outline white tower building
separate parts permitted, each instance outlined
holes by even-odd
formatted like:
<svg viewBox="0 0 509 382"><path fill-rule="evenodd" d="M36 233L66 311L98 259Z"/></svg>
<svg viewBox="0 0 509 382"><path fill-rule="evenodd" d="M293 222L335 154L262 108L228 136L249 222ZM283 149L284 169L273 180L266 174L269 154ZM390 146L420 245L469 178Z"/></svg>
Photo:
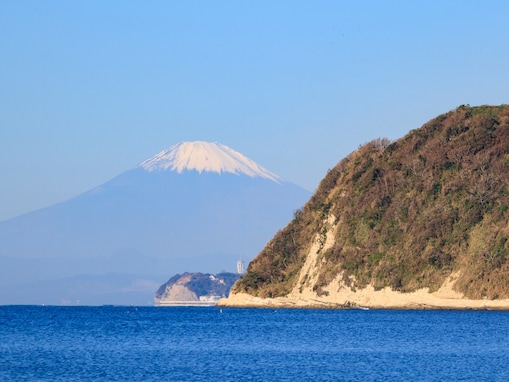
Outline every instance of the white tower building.
<svg viewBox="0 0 509 382"><path fill-rule="evenodd" d="M243 274L244 272L244 263L242 259L239 259L237 262L237 273L239 274Z"/></svg>

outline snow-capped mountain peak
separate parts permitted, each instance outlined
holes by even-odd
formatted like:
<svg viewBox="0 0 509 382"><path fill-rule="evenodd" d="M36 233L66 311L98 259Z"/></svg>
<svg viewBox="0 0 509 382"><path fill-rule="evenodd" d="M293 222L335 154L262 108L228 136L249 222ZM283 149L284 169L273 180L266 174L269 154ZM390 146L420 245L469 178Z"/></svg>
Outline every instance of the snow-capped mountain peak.
<svg viewBox="0 0 509 382"><path fill-rule="evenodd" d="M192 170L200 172L208 172L242 174L252 177L260 177L269 179L278 182L282 180L279 176L264 168L245 156L229 147L216 142L193 141L195 142L181 142L172 146L167 149L162 151L153 157L142 162L139 166L149 172L165 170L175 171L181 173L185 170Z"/></svg>

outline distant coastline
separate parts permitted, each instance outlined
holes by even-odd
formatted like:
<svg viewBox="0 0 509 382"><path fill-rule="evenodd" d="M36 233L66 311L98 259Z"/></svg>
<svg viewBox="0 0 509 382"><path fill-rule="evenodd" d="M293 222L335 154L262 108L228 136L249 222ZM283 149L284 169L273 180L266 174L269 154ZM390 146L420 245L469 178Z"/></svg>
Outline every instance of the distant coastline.
<svg viewBox="0 0 509 382"><path fill-rule="evenodd" d="M218 301L217 300L215 301L181 301L165 302L161 302L154 305L157 306L162 307L175 306L193 306L208 307L212 307L216 305Z"/></svg>

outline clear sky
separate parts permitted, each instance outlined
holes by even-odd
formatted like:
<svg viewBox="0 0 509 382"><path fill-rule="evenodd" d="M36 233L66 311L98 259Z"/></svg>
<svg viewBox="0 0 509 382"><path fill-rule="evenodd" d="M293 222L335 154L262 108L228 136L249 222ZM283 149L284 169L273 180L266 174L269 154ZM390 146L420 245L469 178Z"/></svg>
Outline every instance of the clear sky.
<svg viewBox="0 0 509 382"><path fill-rule="evenodd" d="M193 140L218 141L236 150L283 177L313 192L329 168L350 152L376 137L399 138L432 118L463 104L509 104L509 1L433 1L232 1L21 0L0 2L0 221L71 198L108 180L175 143Z"/></svg>

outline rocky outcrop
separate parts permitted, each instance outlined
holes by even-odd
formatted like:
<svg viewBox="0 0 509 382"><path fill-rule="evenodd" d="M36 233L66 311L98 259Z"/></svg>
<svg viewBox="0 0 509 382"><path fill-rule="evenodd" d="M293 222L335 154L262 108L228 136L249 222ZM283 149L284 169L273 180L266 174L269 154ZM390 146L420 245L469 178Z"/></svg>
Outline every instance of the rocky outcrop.
<svg viewBox="0 0 509 382"><path fill-rule="evenodd" d="M221 306L361 307L368 308L444 308L509 309L509 151L509 105L472 107L462 106L436 118L394 142L381 138L365 144L342 160L328 172L315 193L302 210L296 211L293 220L275 236L249 265L246 275L235 284L228 299L219 301Z"/></svg>
<svg viewBox="0 0 509 382"><path fill-rule="evenodd" d="M185 273L181 275L178 274L174 276L167 282L160 287L156 293L154 300L156 306L177 306L188 305L205 306L214 305L221 298L228 297L230 288L239 277L239 275L231 273L221 273L216 275L199 273Z"/></svg>

